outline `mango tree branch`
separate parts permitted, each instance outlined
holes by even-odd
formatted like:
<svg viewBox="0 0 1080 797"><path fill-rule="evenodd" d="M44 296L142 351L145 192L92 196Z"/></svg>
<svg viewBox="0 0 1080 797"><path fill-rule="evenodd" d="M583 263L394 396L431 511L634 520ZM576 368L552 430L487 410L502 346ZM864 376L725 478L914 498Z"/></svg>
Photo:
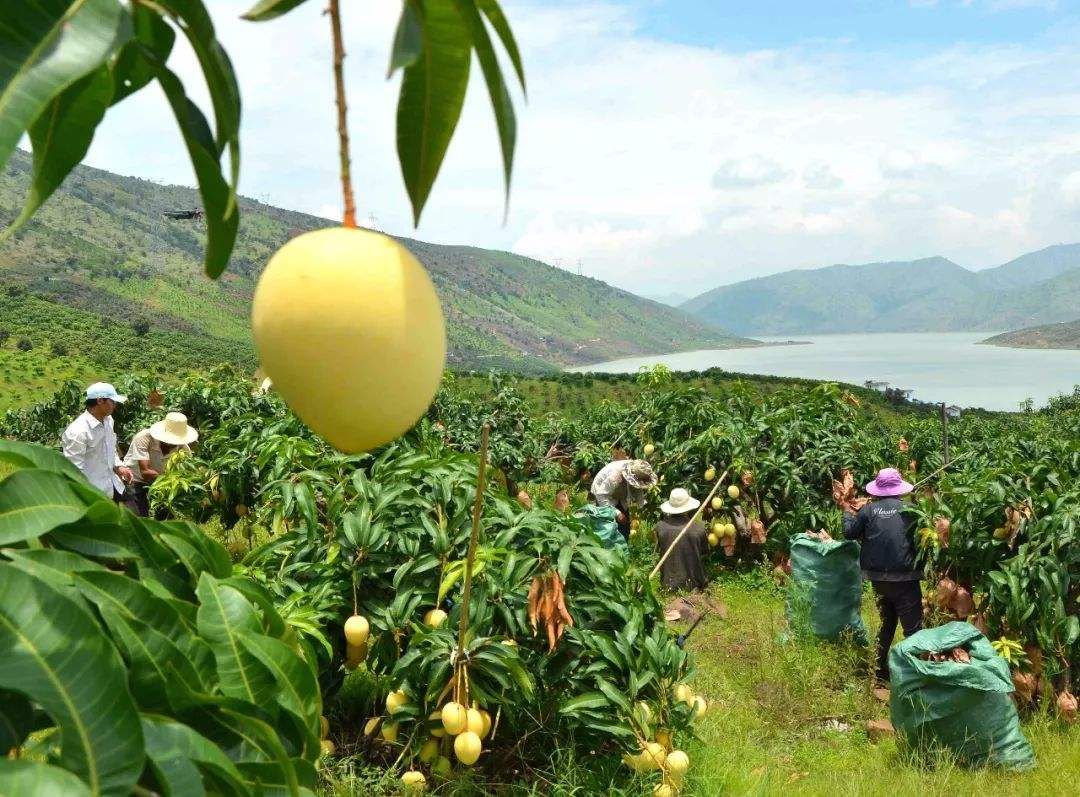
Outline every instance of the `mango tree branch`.
<svg viewBox="0 0 1080 797"><path fill-rule="evenodd" d="M337 123L339 143L340 171L344 202L343 227L356 228L354 196L351 179L348 130L347 125L347 110L344 87L343 64L345 55L342 41L339 0L329 0L328 12L331 19L333 46L333 67L337 112Z"/></svg>

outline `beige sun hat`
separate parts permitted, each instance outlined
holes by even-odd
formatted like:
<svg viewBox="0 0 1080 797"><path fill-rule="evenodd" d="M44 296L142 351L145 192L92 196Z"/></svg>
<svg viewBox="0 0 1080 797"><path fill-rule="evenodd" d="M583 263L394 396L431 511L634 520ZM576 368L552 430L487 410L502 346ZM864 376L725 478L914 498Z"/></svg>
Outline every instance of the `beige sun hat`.
<svg viewBox="0 0 1080 797"><path fill-rule="evenodd" d="M682 514L696 510L700 505L700 501L694 498L684 488L676 488L671 491L669 499L661 505L660 509L664 514L673 515Z"/></svg>
<svg viewBox="0 0 1080 797"><path fill-rule="evenodd" d="M152 437L160 442L171 445L187 445L198 439L199 433L194 427L189 426L185 415L178 412L171 412L166 415L164 420L154 423L150 428L150 433Z"/></svg>

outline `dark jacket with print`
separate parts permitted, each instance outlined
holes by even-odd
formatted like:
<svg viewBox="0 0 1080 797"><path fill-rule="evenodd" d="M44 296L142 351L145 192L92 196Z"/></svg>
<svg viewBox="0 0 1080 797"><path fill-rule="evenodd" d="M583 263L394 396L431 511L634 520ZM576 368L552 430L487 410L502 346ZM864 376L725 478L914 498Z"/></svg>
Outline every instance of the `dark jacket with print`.
<svg viewBox="0 0 1080 797"><path fill-rule="evenodd" d="M845 538L859 541L861 545L860 564L866 578L873 581L901 581L918 580L920 575L916 568L916 558L914 535L916 519L899 498L881 498L873 501L863 506L856 515L845 513L843 526Z"/></svg>

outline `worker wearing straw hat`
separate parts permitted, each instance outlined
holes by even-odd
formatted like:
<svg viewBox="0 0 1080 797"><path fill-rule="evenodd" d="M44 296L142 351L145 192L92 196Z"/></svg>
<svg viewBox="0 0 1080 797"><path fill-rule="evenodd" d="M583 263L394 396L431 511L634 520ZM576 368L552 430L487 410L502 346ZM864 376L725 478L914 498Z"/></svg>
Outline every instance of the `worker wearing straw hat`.
<svg viewBox="0 0 1080 797"><path fill-rule="evenodd" d="M133 438L125 458L125 463L132 471L132 482L128 490L129 498L125 503L136 514L144 517L149 515L148 487L164 470L169 457L179 449L191 450L187 447L198 439L198 431L189 425L185 415L178 412L169 412L164 419L137 433Z"/></svg>
<svg viewBox="0 0 1080 797"><path fill-rule="evenodd" d="M708 547L706 526L701 520L696 520L677 543L675 548L663 561L661 567L661 581L666 588L673 590L687 588L698 590L706 588L708 582L703 563L703 556ZM656 527L658 551L662 558L680 534L701 503L682 488L676 488L671 491L669 499L660 506L663 517Z"/></svg>

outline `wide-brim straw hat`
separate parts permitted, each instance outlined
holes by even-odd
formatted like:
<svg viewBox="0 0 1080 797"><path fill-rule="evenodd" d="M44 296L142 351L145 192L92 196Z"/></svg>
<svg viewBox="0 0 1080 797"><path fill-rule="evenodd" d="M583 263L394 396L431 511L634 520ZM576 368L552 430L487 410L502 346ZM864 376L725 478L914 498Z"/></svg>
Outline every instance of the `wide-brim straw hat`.
<svg viewBox="0 0 1080 797"><path fill-rule="evenodd" d="M898 470L894 468L886 468L879 471L875 479L865 486L866 492L875 497L897 497L911 493L915 486L904 480Z"/></svg>
<svg viewBox="0 0 1080 797"><path fill-rule="evenodd" d="M635 489L642 490L648 489L657 483L657 478L650 464L644 460L629 460L623 468L623 474L628 484Z"/></svg>
<svg viewBox="0 0 1080 797"><path fill-rule="evenodd" d="M152 424L150 428L150 433L152 437L162 443L170 445L187 445L197 440L200 434L194 427L189 426L186 416L178 412L169 412L162 421Z"/></svg>
<svg viewBox="0 0 1080 797"><path fill-rule="evenodd" d="M671 493L669 499L660 506L660 510L665 514L672 515L684 514L696 510L700 505L700 501L694 498L684 488L674 488Z"/></svg>

